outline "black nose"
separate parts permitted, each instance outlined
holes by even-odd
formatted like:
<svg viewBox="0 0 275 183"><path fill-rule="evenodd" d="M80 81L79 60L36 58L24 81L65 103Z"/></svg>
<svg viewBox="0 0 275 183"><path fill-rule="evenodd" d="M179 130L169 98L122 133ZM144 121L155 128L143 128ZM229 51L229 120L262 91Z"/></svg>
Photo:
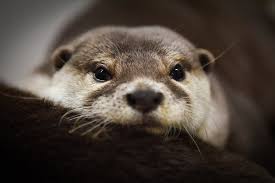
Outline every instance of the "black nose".
<svg viewBox="0 0 275 183"><path fill-rule="evenodd" d="M146 113L151 111L157 108L162 101L163 99L163 94L159 92L155 92L151 90L139 90L132 93L126 95L126 98L129 105L135 109L141 112Z"/></svg>

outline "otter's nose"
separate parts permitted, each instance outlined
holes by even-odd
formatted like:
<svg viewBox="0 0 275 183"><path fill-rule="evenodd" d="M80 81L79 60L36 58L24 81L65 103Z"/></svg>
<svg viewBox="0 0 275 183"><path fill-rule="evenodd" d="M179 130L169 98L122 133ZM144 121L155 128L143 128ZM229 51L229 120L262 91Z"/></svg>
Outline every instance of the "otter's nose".
<svg viewBox="0 0 275 183"><path fill-rule="evenodd" d="M163 99L163 94L159 92L155 92L151 90L139 90L132 93L126 95L126 98L129 105L133 108L141 112L146 113L151 111L155 109L159 106Z"/></svg>

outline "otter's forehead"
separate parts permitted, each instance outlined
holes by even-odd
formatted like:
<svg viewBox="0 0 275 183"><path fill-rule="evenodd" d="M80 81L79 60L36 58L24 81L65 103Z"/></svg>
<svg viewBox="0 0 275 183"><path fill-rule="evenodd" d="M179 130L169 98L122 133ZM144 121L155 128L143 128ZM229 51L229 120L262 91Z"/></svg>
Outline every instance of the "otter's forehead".
<svg viewBox="0 0 275 183"><path fill-rule="evenodd" d="M137 27L133 28L119 27L106 27L98 28L87 33L80 38L77 42L79 48L94 54L104 53L109 54L113 57L116 57L127 54L133 54L146 53L157 54L160 56L178 55L186 58L191 59L192 55L191 53L194 47L189 41L178 34L168 29L161 27L154 26L150 27Z"/></svg>
<svg viewBox="0 0 275 183"><path fill-rule="evenodd" d="M114 27L105 27L96 29L87 33L74 42L76 48L74 65L82 70L90 71L94 68L96 64L102 64L108 67L109 70L116 76L120 75L127 79L140 75L144 75L147 77L151 76L155 78L161 78L168 75L169 69L171 67L177 62L184 62L188 69L196 65L193 53L194 47L190 42L178 34L168 29L159 27L140 27L136 28Z"/></svg>

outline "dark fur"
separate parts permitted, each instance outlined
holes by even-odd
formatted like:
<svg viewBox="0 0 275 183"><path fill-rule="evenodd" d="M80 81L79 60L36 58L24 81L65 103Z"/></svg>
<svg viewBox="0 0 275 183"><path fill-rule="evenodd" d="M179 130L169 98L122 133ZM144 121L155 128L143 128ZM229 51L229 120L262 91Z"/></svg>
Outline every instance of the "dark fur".
<svg viewBox="0 0 275 183"><path fill-rule="evenodd" d="M109 135L112 137L100 140L94 140L74 134L68 134L71 124L65 122L58 126L59 120L66 110L60 107L55 106L48 102L38 99L22 99L17 97L35 97L31 95L1 85L0 90L1 132L1 179L8 178L9 182L16 180L23 180L29 182L135 182L210 182L275 182L264 169L244 159L226 152L220 152L196 139L201 149L202 154L199 153L191 139L187 136L183 134L178 138L166 140L162 138L145 133L134 128L124 128L118 127Z"/></svg>

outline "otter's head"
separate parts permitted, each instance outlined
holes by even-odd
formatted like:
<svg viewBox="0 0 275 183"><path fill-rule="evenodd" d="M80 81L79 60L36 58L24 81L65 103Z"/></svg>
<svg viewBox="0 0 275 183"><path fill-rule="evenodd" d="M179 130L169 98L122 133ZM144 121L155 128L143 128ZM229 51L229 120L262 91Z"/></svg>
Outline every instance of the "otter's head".
<svg viewBox="0 0 275 183"><path fill-rule="evenodd" d="M139 125L150 131L161 133L165 133L172 129L185 130L195 135L205 124L211 109L211 98L210 85L208 74L211 69L212 56L208 51L196 48L187 40L171 30L159 27L139 27L135 28L115 27L103 27L91 31L83 35L77 39L62 46L55 51L52 57L52 63L55 68L55 72L52 77L50 87L46 92L48 96L52 100L81 113L82 117L87 119L90 118L92 122L111 123L126 125Z"/></svg>

